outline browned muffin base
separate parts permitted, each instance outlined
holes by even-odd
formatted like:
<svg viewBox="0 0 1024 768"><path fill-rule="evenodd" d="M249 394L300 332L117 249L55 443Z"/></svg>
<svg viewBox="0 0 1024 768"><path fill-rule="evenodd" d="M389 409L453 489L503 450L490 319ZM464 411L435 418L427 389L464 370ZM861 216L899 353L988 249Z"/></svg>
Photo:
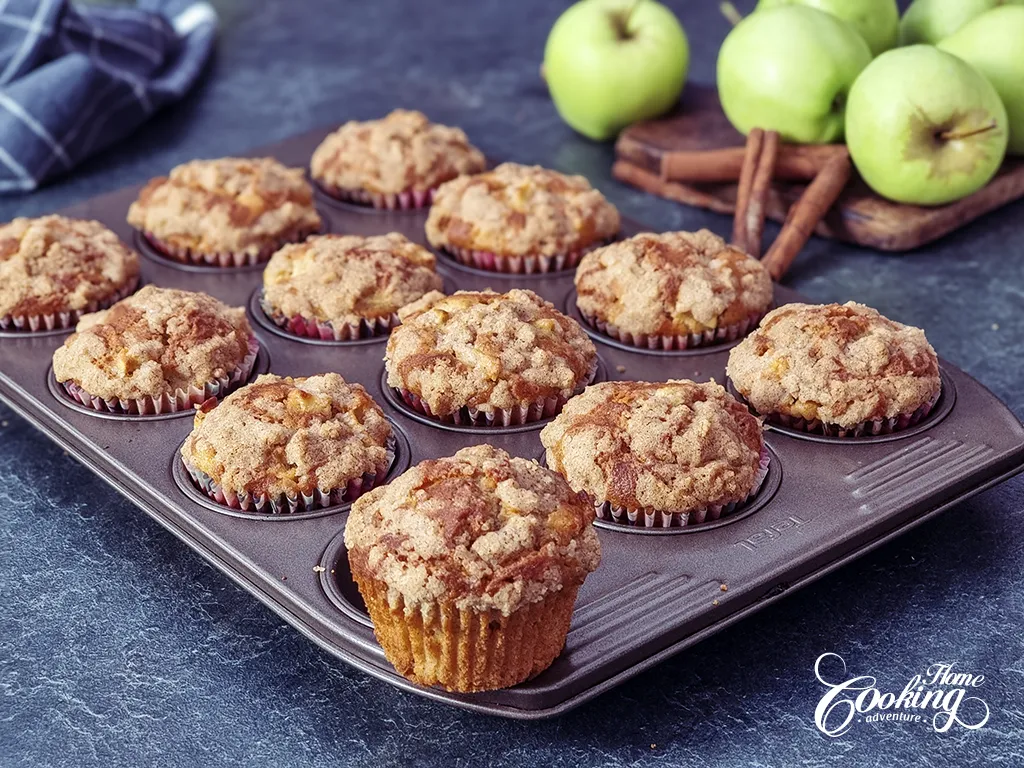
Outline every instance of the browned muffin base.
<svg viewBox="0 0 1024 768"><path fill-rule="evenodd" d="M453 603L434 605L428 618L415 608L407 616L402 602L393 607L389 604L387 587L383 582L360 575L353 566L353 574L374 626L374 632L388 660L402 676L418 684L428 686L438 685L452 692L477 692L510 687L534 677L549 667L563 650L579 586L568 586L506 616L496 609L483 612L456 608Z"/></svg>

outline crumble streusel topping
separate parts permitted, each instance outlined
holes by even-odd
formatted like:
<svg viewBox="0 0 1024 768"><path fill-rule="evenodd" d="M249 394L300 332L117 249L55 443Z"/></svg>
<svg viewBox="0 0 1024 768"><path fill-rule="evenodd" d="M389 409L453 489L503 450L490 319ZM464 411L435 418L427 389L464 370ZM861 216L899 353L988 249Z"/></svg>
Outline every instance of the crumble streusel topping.
<svg viewBox="0 0 1024 768"><path fill-rule="evenodd" d="M454 456L421 462L387 485L373 490L354 503L345 528L345 544L356 565L387 584L392 605L404 600L407 609L430 603L454 602L458 608L481 610L498 609L505 615L568 586L578 586L600 563L600 546L593 524L594 508L568 486L562 477L530 460L513 457L489 445L479 445L459 450Z"/></svg>
<svg viewBox="0 0 1024 768"><path fill-rule="evenodd" d="M321 227L321 219L313 202L313 193L301 168L289 168L272 158L223 158L211 160L196 160L175 167L167 177L155 177L141 191L129 209L128 222L138 230L149 233L165 243L204 254L257 254L283 240L300 240Z"/></svg>
<svg viewBox="0 0 1024 768"><path fill-rule="evenodd" d="M491 171L455 179L442 185L435 195L426 224L426 234L431 245L440 248L452 247L493 252L500 255L535 255L556 256L584 249L614 237L620 229L620 217L616 208L582 176L569 176L537 166L504 163Z"/></svg>
<svg viewBox="0 0 1024 768"><path fill-rule="evenodd" d="M731 351L726 372L736 388L760 414L778 413L848 427L868 421L909 414L938 395L941 386L937 356L921 329L891 321L873 309L850 301L843 305L788 304L771 311L752 334Z"/></svg>
<svg viewBox="0 0 1024 768"><path fill-rule="evenodd" d="M567 402L559 415L540 432L548 466L564 475L573 488L586 493L599 502L608 501L618 508L684 512L746 499L755 485L763 443L761 422L715 382L697 383L685 379L665 382L606 382L593 385Z"/></svg>

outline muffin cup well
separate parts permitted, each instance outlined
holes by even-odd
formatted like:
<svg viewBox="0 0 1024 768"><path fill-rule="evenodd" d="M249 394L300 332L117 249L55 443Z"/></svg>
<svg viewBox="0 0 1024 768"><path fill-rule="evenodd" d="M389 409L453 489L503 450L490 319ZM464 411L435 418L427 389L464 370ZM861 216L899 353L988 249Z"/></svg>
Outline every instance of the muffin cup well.
<svg viewBox="0 0 1024 768"><path fill-rule="evenodd" d="M260 306L264 313L273 323L289 333L302 337L331 341L351 341L389 335L392 328L401 323L396 312L387 317L369 318L361 318L359 322L336 325L329 321L324 321L299 315L287 316L274 310L261 295Z"/></svg>
<svg viewBox="0 0 1024 768"><path fill-rule="evenodd" d="M4 331L8 330L30 332L51 331L61 329L72 329L84 315L106 309L135 292L138 287L140 281L137 276L116 292L105 299L92 301L83 309L40 315L6 315L0 316L0 330Z"/></svg>
<svg viewBox="0 0 1024 768"><path fill-rule="evenodd" d="M251 266L266 262L278 250L288 244L301 242L321 231L320 227L297 230L265 244L255 253L238 253L230 252L202 253L191 248L179 246L166 242L151 232L143 231L142 236L151 247L167 258L180 263L199 266L221 267L225 268Z"/></svg>
<svg viewBox="0 0 1024 768"><path fill-rule="evenodd" d="M439 246L440 250L464 265L487 271L511 274L534 274L560 271L576 267L584 255L606 245L610 240L603 240L584 248L553 256L539 254L513 255L498 254L490 251L469 249L449 245Z"/></svg>
<svg viewBox="0 0 1024 768"><path fill-rule="evenodd" d="M426 190L415 190L411 189L398 193L379 193L361 189L343 188L318 180L317 184L326 195L337 200L351 204L382 210L413 210L428 207L432 203L437 187L433 187Z"/></svg>
<svg viewBox="0 0 1024 768"><path fill-rule="evenodd" d="M807 433L841 438L883 435L895 433L916 425L928 416L934 408L941 394L941 390L928 401L911 413L888 418L861 422L851 427L843 427L839 425L823 422L819 419L809 420L778 413L761 414L768 423Z"/></svg>
<svg viewBox="0 0 1024 768"><path fill-rule="evenodd" d="M644 349L673 351L733 342L741 338L758 325L766 312L752 314L739 322L698 333L668 335L633 333L626 331L591 314L586 313L576 305L581 315L588 324L602 334L628 345Z"/></svg>
<svg viewBox="0 0 1024 768"><path fill-rule="evenodd" d="M449 691L476 692L510 687L536 676L549 667L564 647L578 590L578 585L566 586L537 602L523 606L506 617L498 610L480 611L458 608L451 602L431 603L408 607L400 597L393 605L389 600L387 585L380 580L366 577L353 568L353 575L372 622L375 634L388 660L401 675L418 684L428 686L439 685Z"/></svg>
<svg viewBox="0 0 1024 768"><path fill-rule="evenodd" d="M699 509L682 512L671 512L645 508L635 509L615 506L607 501L595 501L594 506L597 518L625 525L650 528L660 528L682 527L714 521L726 516L750 501L758 492L768 474L770 459L770 455L766 447L762 447L758 468L753 487L745 498L730 503L709 505Z"/></svg>
<svg viewBox="0 0 1024 768"><path fill-rule="evenodd" d="M351 502L378 485L385 479L395 460L396 452L394 436L388 439L386 462L373 472L367 472L358 477L350 479L343 488L331 489L317 489L308 494L291 495L283 493L276 495L239 493L225 489L211 477L182 459L182 463L196 485L211 499L234 509L270 514L287 514L310 511Z"/></svg>
<svg viewBox="0 0 1024 768"><path fill-rule="evenodd" d="M575 388L569 397L557 396L549 397L526 403L522 403L510 409L484 410L469 406L463 406L451 413L442 416L434 414L431 408L419 395L403 388L392 388L396 395L407 405L414 410L432 419L443 423L461 426L504 427L527 424L556 416L568 399L580 393L595 379L599 367L596 357L582 383Z"/></svg>
<svg viewBox="0 0 1024 768"><path fill-rule="evenodd" d="M244 358L232 372L215 380L208 382L201 387L193 385L187 390L179 389L172 393L164 393L158 397L148 396L132 399L106 399L92 395L75 382L70 380L59 383L71 398L85 406L99 412L138 415L148 415L180 412L192 408L208 399L222 397L237 385L246 381L251 374L260 348L258 340L255 336L250 336L248 340L249 349Z"/></svg>

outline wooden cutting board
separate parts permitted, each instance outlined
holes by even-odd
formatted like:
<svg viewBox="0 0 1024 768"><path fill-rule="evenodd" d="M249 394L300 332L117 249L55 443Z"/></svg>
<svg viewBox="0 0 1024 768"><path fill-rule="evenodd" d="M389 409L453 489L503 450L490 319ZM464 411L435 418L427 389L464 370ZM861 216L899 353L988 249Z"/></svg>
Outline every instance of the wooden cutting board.
<svg viewBox="0 0 1024 768"><path fill-rule="evenodd" d="M985 187L967 198L943 206L923 207L890 202L877 195L855 174L837 203L816 229L816 234L886 251L906 251L928 243L971 222L986 213L1024 196L1024 158L1008 158L995 178ZM638 123L626 129L615 144L619 158L658 174L662 152L670 151L703 151L744 145L744 137L732 127L722 111L715 88L688 86L680 109L674 114L655 120ZM698 185L672 184L670 197L680 202L726 214L734 212L737 185L732 183ZM775 181L767 200L767 216L781 223L789 209L805 188L806 184Z"/></svg>

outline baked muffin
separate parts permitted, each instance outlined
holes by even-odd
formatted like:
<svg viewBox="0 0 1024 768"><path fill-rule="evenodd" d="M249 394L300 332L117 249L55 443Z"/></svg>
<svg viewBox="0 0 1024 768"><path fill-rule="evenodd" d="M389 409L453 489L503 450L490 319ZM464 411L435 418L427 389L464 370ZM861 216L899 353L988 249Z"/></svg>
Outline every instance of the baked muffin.
<svg viewBox="0 0 1024 768"><path fill-rule="evenodd" d="M207 294L147 286L106 310L83 316L75 331L53 355L53 375L74 399L95 410L131 414L154 414L184 411L211 398L220 397L250 376L259 348L242 308L231 308Z"/></svg>
<svg viewBox="0 0 1024 768"><path fill-rule="evenodd" d="M592 524L594 509L558 475L529 460L517 458L486 444L460 449L454 456L420 463L384 487L377 488L354 502L344 533L350 567L386 656L400 674L421 685L439 685L449 690L467 692L509 687L535 676L551 665L564 646L577 593L586 576L600 565L600 545Z"/></svg>
<svg viewBox="0 0 1024 768"><path fill-rule="evenodd" d="M97 221L72 219L57 215L34 218L18 218L0 227L0 330L36 331L69 328L85 314L110 305L134 291L139 281L139 258L115 234Z"/></svg>
<svg viewBox="0 0 1024 768"><path fill-rule="evenodd" d="M568 398L582 390L596 373L597 359L594 345L576 322L557 311L553 305L528 290L515 289L506 293L460 291L447 297L432 292L402 312L402 324L392 331L386 351L387 382L409 406L437 420L451 423L502 426L525 423L553 416Z"/></svg>
<svg viewBox="0 0 1024 768"><path fill-rule="evenodd" d="M573 488L592 498L599 517L623 523L648 527L668 527L702 523L726 515L756 492L767 474L769 456L764 445L761 422L719 384L677 380L657 383L620 381L595 384L565 404L560 415L540 432L548 466L562 474Z"/></svg>
<svg viewBox="0 0 1024 768"><path fill-rule="evenodd" d="M426 234L431 245L448 253L464 264L491 271L522 273L546 272L574 267L585 252L605 244L618 234L621 219L616 208L582 176L569 176L537 166L504 163L490 172L460 177L444 184L438 189L426 223Z"/></svg>
<svg viewBox="0 0 1024 768"><path fill-rule="evenodd" d="M654 349L681 349L736 340L753 327L768 309L772 300L772 280L766 268L756 259L730 245L707 229L692 233L640 234L593 251L582 259L575 276L578 308L585 319L600 332L633 346Z"/></svg>
<svg viewBox="0 0 1024 768"><path fill-rule="evenodd" d="M329 373L305 378L264 375L218 402L206 401L195 414L194 428L180 450L185 468L206 494L229 507L270 513L284 513L317 509L352 501L384 479L394 457L392 430L382 411L361 385L347 383L338 373Z"/></svg>
<svg viewBox="0 0 1024 768"><path fill-rule="evenodd" d="M351 340L386 334L399 320L397 313L400 308L430 292L442 288L442 280L435 270L435 257L431 252L397 233L370 237L331 235L313 236L303 243L286 246L273 255L264 272L262 306L265 312L275 323L298 335L322 339Z"/></svg>
<svg viewBox="0 0 1024 768"><path fill-rule="evenodd" d="M303 169L286 167L273 158L223 158L211 160L196 160L175 167L168 176L155 178L146 185L129 208L128 222L143 234L154 248L175 261L226 267L256 264L267 260L275 250L287 243L300 241L321 229L322 220L314 205L312 189L305 180Z"/></svg>
<svg viewBox="0 0 1024 768"><path fill-rule="evenodd" d="M888 433L917 423L930 412L940 395L941 385L937 356L921 330L889 320L875 310L853 302L842 305L788 304L769 313L754 332L731 351L726 372L736 389L755 410L770 421L801 430L842 437Z"/></svg>
<svg viewBox="0 0 1024 768"><path fill-rule="evenodd" d="M398 109L381 119L364 122L350 121L326 137L313 154L310 165L312 176L326 193L341 200L382 209L402 209L419 208L429 204L438 185L460 175L481 172L487 167L483 154L469 142L461 129L431 123L421 112Z"/></svg>

